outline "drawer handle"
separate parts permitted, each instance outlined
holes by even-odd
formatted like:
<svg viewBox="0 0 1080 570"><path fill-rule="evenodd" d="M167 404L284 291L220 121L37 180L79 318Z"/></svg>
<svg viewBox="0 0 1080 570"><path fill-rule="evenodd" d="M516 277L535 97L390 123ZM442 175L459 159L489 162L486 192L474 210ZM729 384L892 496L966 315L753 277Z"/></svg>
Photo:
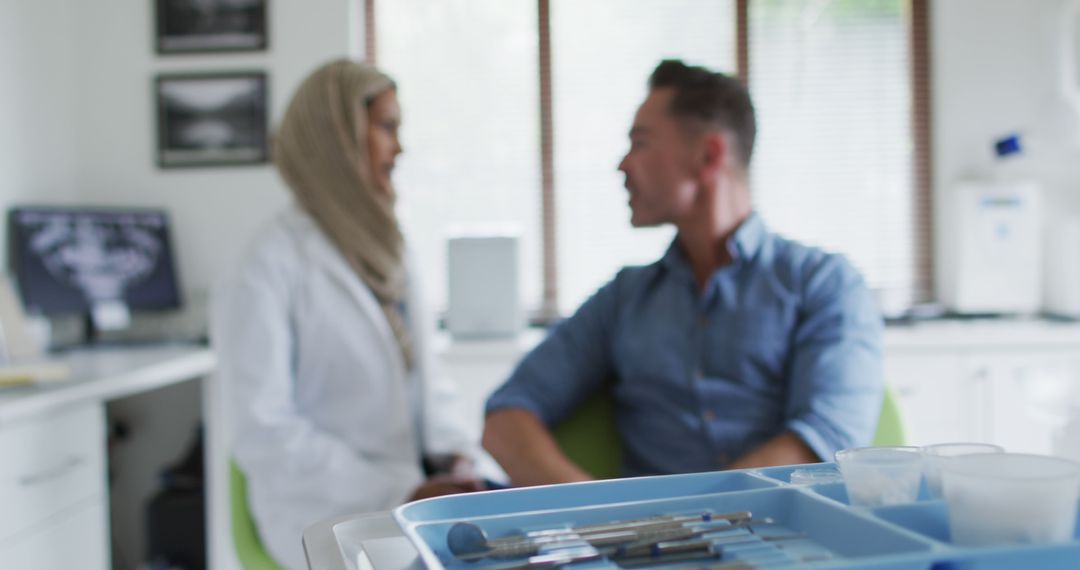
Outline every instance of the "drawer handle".
<svg viewBox="0 0 1080 570"><path fill-rule="evenodd" d="M87 461L84 457L71 455L66 458L62 463L54 467L34 473L20 476L18 479L19 484L23 486L31 486L39 484L62 477L69 473Z"/></svg>

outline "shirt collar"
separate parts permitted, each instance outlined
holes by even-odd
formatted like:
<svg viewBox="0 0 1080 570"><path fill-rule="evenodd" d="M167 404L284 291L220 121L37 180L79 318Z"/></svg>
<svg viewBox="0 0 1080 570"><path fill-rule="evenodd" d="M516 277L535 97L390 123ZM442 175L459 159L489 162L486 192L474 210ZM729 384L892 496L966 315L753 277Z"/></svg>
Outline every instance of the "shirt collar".
<svg viewBox="0 0 1080 570"><path fill-rule="evenodd" d="M728 239L727 247L736 260L746 260L754 258L762 246L767 232L764 224L756 212L752 212L748 218L743 222L732 237Z"/></svg>
<svg viewBox="0 0 1080 570"><path fill-rule="evenodd" d="M733 265L737 265L756 256L765 241L767 230L762 220L756 212L752 212L728 239L726 245L734 260ZM669 270L690 273L689 263L679 244L677 235L661 260L662 265Z"/></svg>

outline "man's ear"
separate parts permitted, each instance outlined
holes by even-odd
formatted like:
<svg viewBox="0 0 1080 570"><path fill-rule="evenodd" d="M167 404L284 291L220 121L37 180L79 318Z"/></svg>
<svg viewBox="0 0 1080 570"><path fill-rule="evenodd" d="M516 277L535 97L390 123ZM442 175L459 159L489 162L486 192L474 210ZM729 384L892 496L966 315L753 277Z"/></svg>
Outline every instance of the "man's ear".
<svg viewBox="0 0 1080 570"><path fill-rule="evenodd" d="M702 136L700 162L702 182L714 182L722 171L728 167L732 158L730 154L733 148L728 138L721 133L715 132L708 132Z"/></svg>
<svg viewBox="0 0 1080 570"><path fill-rule="evenodd" d="M727 141L721 133L715 132L708 132L703 137L703 148L705 163L708 166L722 164L724 159L723 155L727 153Z"/></svg>

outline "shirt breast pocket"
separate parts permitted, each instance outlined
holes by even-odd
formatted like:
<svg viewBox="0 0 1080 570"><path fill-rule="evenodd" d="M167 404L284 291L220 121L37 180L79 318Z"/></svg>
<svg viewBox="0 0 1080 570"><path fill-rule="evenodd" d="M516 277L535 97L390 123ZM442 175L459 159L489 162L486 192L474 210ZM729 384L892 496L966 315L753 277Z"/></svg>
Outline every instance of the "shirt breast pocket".
<svg viewBox="0 0 1080 570"><path fill-rule="evenodd" d="M745 384L771 384L782 381L789 355L793 330L784 315L778 311L761 311L747 314L728 327L722 327L716 331L715 354L720 361L715 363L720 369Z"/></svg>

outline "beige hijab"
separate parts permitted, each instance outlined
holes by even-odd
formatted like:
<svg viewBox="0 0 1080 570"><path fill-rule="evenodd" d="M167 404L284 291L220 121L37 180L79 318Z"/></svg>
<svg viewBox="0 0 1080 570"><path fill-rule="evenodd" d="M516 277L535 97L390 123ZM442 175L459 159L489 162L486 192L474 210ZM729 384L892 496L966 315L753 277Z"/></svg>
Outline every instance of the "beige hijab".
<svg viewBox="0 0 1080 570"><path fill-rule="evenodd" d="M413 357L410 336L399 308L405 293L405 273L403 265L403 239L394 211L394 196L375 188L367 145L368 122L367 105L375 96L394 87L392 80L370 65L343 59L323 65L305 80L293 96L273 143L274 162L299 203L313 218L378 300L400 347L407 368L412 369Z"/></svg>

